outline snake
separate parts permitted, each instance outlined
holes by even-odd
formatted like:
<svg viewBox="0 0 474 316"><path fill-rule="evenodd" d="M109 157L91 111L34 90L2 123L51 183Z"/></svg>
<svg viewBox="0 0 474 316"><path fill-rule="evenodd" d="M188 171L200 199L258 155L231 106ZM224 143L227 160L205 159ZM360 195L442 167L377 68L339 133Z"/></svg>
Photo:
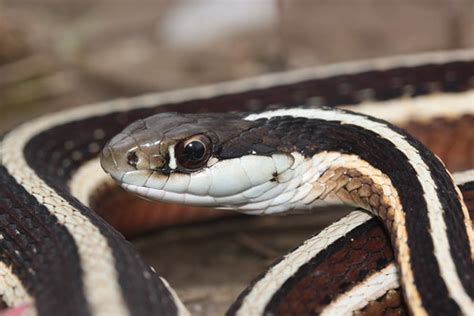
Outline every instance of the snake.
<svg viewBox="0 0 474 316"><path fill-rule="evenodd" d="M255 215L318 211L319 206L349 205L354 210L306 241L273 264L250 284L229 308L227 315L371 315L389 313L409 313L415 315L471 315L474 310L474 239L469 211L474 208L474 178L472 150L474 111L474 51L463 50L390 57L308 68L195 88L151 94L84 106L51 114L26 122L3 135L0 145L0 294L8 312L26 315L188 315L189 311L166 280L140 256L131 243L94 210L92 198L110 176L124 189L147 199L235 210ZM429 137L433 128L445 136L444 147L437 152L454 174L450 173L440 158L400 126L409 126L408 122L419 122L413 133L423 131ZM435 135L430 142L436 146L442 139ZM456 140L462 144L461 149L455 150ZM117 213L123 205L115 205Z"/></svg>

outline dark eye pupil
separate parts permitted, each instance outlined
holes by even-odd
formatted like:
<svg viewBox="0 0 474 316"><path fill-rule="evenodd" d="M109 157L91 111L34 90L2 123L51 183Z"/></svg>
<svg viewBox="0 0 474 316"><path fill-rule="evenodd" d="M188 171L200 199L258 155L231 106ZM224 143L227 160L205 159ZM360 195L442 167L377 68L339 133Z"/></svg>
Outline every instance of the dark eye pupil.
<svg viewBox="0 0 474 316"><path fill-rule="evenodd" d="M204 166L212 154L212 143L209 138L205 135L196 135L188 139L177 144L176 149L176 160L180 167L189 171L196 170Z"/></svg>
<svg viewBox="0 0 474 316"><path fill-rule="evenodd" d="M200 160L204 157L205 153L205 147L203 143L198 141L193 141L191 142L185 146L184 151L185 155L187 159L193 161Z"/></svg>

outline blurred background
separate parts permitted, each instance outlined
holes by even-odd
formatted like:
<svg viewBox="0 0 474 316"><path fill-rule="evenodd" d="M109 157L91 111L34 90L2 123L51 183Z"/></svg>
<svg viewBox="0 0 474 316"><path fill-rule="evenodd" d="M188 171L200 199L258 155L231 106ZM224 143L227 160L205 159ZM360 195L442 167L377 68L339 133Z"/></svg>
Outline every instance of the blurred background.
<svg viewBox="0 0 474 316"><path fill-rule="evenodd" d="M41 114L83 104L144 93L174 89L286 70L342 61L416 52L474 47L474 0L160 0L0 0L0 134L21 122ZM298 217L289 220L272 218L265 220L235 219L231 221L165 230L133 241L145 257L176 289L192 312L199 315L221 315L250 280L267 267L273 260L316 232L321 223Z"/></svg>
<svg viewBox="0 0 474 316"><path fill-rule="evenodd" d="M42 113L91 102L154 91L172 89L339 61L422 51L463 48L474 46L474 0L244 0L0 0L0 132L20 122Z"/></svg>

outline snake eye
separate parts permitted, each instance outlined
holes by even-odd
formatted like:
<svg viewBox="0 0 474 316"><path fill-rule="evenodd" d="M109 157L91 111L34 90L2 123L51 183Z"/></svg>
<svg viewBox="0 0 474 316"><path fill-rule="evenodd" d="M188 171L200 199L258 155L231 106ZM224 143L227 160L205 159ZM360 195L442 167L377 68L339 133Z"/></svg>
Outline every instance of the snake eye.
<svg viewBox="0 0 474 316"><path fill-rule="evenodd" d="M183 167L190 170L194 170L199 168L203 166L211 156L212 148L212 144L210 140L207 136L203 135L197 135L179 143L176 148L176 158L178 163Z"/></svg>

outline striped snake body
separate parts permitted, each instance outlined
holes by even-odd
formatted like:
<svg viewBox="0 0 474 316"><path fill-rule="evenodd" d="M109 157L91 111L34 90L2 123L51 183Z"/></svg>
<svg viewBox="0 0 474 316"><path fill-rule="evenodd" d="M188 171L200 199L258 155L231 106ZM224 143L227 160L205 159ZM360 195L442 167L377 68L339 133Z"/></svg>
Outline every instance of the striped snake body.
<svg viewBox="0 0 474 316"><path fill-rule="evenodd" d="M380 218L390 234L395 251L406 301L413 315L468 314L474 310L473 234L470 219L460 191L469 199L474 186L472 170L457 174L457 187L439 159L406 132L381 120L347 111L331 109L335 106L357 104L355 109L372 112L395 108L405 110L395 121L419 118L423 120L441 116L465 121L474 114L474 95L469 90L474 84L474 53L461 51L343 64L280 74L213 86L109 102L50 115L25 124L7 134L1 142L0 193L0 227L1 231L0 293L8 307L28 303L27 313L43 315L165 315L188 314L173 290L140 257L123 237L86 205L93 188L82 197L74 190L81 167L89 161L90 178L99 183L97 156L107 141L117 134L104 149L101 165L126 189L147 197L167 201L237 209L252 213L272 213L343 202L367 209ZM230 309L229 314L249 315L266 314L340 314L368 312L371 302L388 298L399 286L393 254L371 248L357 249L358 242L370 245L370 235L385 240L379 223L366 213L355 211L313 237L274 265L240 296ZM355 259L357 268L338 275L330 263L350 252L358 254L340 264L348 269ZM169 111L195 114L164 114ZM325 283L327 288L310 288ZM281 109L267 110L268 104Z"/></svg>

